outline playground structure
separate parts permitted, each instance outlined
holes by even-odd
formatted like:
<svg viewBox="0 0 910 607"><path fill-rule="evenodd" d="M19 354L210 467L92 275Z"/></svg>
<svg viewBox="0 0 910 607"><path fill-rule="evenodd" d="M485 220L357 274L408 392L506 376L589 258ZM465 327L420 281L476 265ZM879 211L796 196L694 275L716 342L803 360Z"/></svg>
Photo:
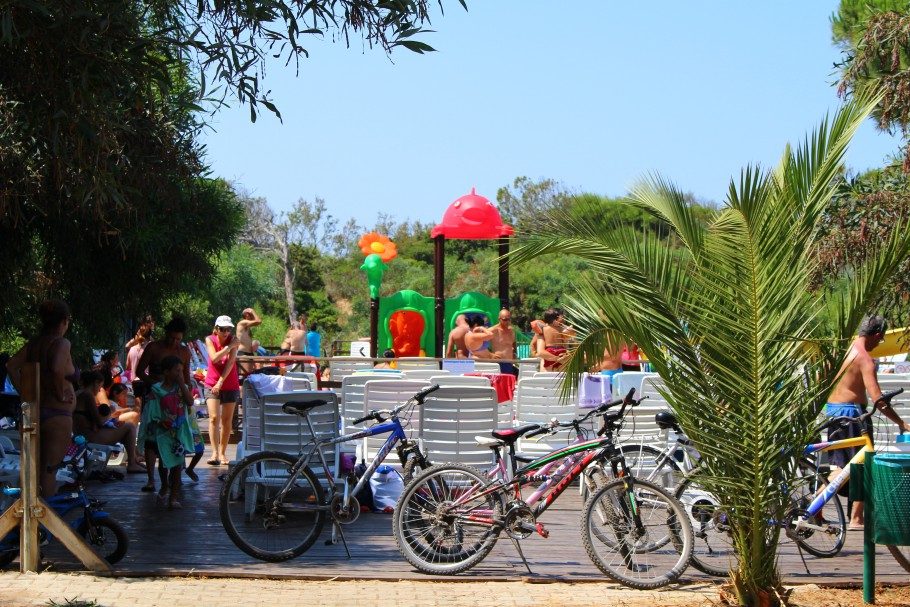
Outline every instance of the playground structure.
<svg viewBox="0 0 910 607"><path fill-rule="evenodd" d="M515 232L511 225L504 224L496 207L472 188L471 192L455 200L447 209L441 222L430 231L434 242L434 298L409 290L403 290L386 297L379 296L382 274L388 269L384 262L393 258L397 251L389 252L395 246L387 238L376 234L367 234L359 243L367 257L362 268L367 274L371 295L371 356L390 348L394 350L397 357L423 356L440 357L444 355L444 341L459 314L480 313L493 320L501 309L509 307L509 271L507 257L509 250L509 238ZM497 240L499 256L498 297L491 297L475 292L468 292L446 299L444 291L445 240Z"/></svg>

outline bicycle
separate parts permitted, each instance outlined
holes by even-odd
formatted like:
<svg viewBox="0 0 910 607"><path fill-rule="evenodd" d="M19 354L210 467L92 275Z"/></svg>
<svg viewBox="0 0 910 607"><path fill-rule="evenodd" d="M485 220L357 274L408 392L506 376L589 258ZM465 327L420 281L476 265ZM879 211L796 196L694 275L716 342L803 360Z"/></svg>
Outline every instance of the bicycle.
<svg viewBox="0 0 910 607"><path fill-rule="evenodd" d="M850 479L850 464L865 462L865 450L873 450L873 445L867 423L874 413L873 409L857 418L835 417L825 421L819 428L819 432L834 425L849 423L862 423L862 436L835 441L815 443L806 446L802 457L796 462L799 481L791 493L792 507L782 521L769 520L769 524L783 528L787 537L814 556L826 559L837 555L843 547L846 538L847 524L843 506L837 496L838 492ZM675 495L684 505L692 520L697 544L692 559L692 566L712 575L727 576L735 562L731 532L724 509L713 495L703 490L698 483L697 476L691 476L678 485ZM862 447L843 470L833 479L828 479L826 467L821 466L815 458L810 459L813 454L852 447ZM887 546L892 555L904 569L910 572L910 561L898 546ZM884 394L878 399L888 403L904 389L899 389Z"/></svg>
<svg viewBox="0 0 910 607"><path fill-rule="evenodd" d="M657 588L675 581L686 568L692 549L692 529L682 507L667 491L652 483L635 479L626 469L621 452L615 444L613 434L620 428L627 409L638 404L630 393L626 398L606 405L598 438L573 444L537 458L514 472L511 478L489 480L487 473L462 464L446 464L429 467L406 486L393 516L393 531L400 551L406 560L421 571L434 574L456 574L470 569L487 556L503 532L514 541L527 566L518 542L534 533L547 538L548 532L538 519L572 482L594 463L610 465L614 479L597 489L584 507L582 533L586 549L596 566L613 579L639 589ZM529 437L554 432L556 428L532 425L491 434L511 450L519 436ZM538 472L550 462L575 457L563 471L547 479ZM545 483L535 494L535 506L522 499L522 488L538 482ZM615 557L605 558L598 549L595 538L615 553ZM605 410L622 403L620 411L611 413ZM654 523L649 519L656 514L663 519ZM642 573L650 575L646 580L634 576Z"/></svg>
<svg viewBox="0 0 910 607"><path fill-rule="evenodd" d="M298 556L310 548L322 532L327 514L331 517L333 528L333 544L336 531L350 557L342 526L356 522L361 510L357 495L366 487L373 474L394 448L407 475L429 467L430 463L419 442L408 438L399 416L402 411L423 403L426 397L440 388L438 384L422 390L393 410L373 410L367 415L354 421L354 425L369 421L378 422L365 430L333 438L318 440L309 415L311 409L329 404L329 400L317 400L305 403L286 403L281 407L286 413L301 416L305 421L312 440L299 456L275 451L258 452L245 457L228 474L219 499L220 518L228 535L235 545L254 558L270 562L284 561ZM352 471L346 475L340 489L325 459L322 449L382 434L389 435L359 480ZM324 473L321 478L308 466L315 453ZM328 494L323 490L323 480L328 488Z"/></svg>
<svg viewBox="0 0 910 607"><path fill-rule="evenodd" d="M102 558L112 565L118 562L126 555L129 544L128 535L121 525L102 509L106 502L92 499L85 490L84 481L93 462L106 462L107 454L87 448L83 438L83 443L75 443L77 448L71 459L56 466L57 470L66 468L74 486L44 500L60 517L65 517L75 510L81 510L81 516L71 521L70 526L83 536ZM4 567L13 562L19 553L20 538L18 529L7 534L0 542L0 567ZM3 496L9 499L16 499L21 493L21 489L16 487L5 487L2 491ZM53 538L42 525L39 529L39 539L43 543Z"/></svg>

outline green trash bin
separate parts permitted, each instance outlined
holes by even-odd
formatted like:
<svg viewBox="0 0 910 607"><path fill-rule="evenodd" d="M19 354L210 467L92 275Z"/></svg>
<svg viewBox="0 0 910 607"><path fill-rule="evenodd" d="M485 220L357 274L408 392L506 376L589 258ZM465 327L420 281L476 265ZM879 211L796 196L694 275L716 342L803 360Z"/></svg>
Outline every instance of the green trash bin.
<svg viewBox="0 0 910 607"><path fill-rule="evenodd" d="M875 510L875 543L885 545L894 545L905 546L910 545L910 486L910 454L878 453L874 457L872 468L873 495Z"/></svg>

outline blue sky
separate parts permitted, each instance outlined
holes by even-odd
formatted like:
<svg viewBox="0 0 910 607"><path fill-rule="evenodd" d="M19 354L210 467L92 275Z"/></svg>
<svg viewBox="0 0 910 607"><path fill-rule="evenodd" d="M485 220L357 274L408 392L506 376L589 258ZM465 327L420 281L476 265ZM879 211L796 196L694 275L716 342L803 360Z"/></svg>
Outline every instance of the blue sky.
<svg viewBox="0 0 910 607"><path fill-rule="evenodd" d="M447 204L472 188L494 200L496 190L519 176L557 179L573 190L620 196L642 175L655 170L701 198L722 201L729 178L747 163L775 164L786 142L798 140L839 102L833 85L839 52L831 43L829 19L838 2L648 2L508 0L469 0L466 14L454 0L445 0L446 16L434 18L435 33L421 37L439 51L423 56L399 49L391 58L354 40L350 48L313 38L309 42L310 58L301 63L299 76L278 62L269 65L265 82L283 114L284 123L267 114L251 124L247 108L221 109L204 138L212 171L267 199L274 209L283 210L299 198L323 197L334 216L372 226L379 211L402 219L440 220ZM881 133L869 121L858 134L848 154L848 166L858 170L878 166L898 147L897 139Z"/></svg>

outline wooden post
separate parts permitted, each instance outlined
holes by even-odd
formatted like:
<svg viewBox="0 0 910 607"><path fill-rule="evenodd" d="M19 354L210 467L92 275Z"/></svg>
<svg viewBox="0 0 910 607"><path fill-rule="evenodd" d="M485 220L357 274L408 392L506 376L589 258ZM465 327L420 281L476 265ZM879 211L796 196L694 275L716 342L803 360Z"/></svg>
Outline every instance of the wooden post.
<svg viewBox="0 0 910 607"><path fill-rule="evenodd" d="M20 542L20 573L37 571L40 564L40 553L38 539L39 520L44 513L43 505L40 501L38 490L40 451L40 417L39 413L40 383L39 365L35 363L27 363L22 369L22 393L23 399L20 431L21 443L20 468L21 490L20 500L21 505Z"/></svg>
<svg viewBox="0 0 910 607"><path fill-rule="evenodd" d="M80 535L39 497L40 429L39 401L40 397L40 378L38 363L28 363L23 366L21 388L22 395L20 432L21 442L20 471L21 494L9 509L0 516L0 538L20 526L20 573L37 572L40 564L40 552L38 538L38 526L42 525L89 569L97 573L110 573L112 569Z"/></svg>

